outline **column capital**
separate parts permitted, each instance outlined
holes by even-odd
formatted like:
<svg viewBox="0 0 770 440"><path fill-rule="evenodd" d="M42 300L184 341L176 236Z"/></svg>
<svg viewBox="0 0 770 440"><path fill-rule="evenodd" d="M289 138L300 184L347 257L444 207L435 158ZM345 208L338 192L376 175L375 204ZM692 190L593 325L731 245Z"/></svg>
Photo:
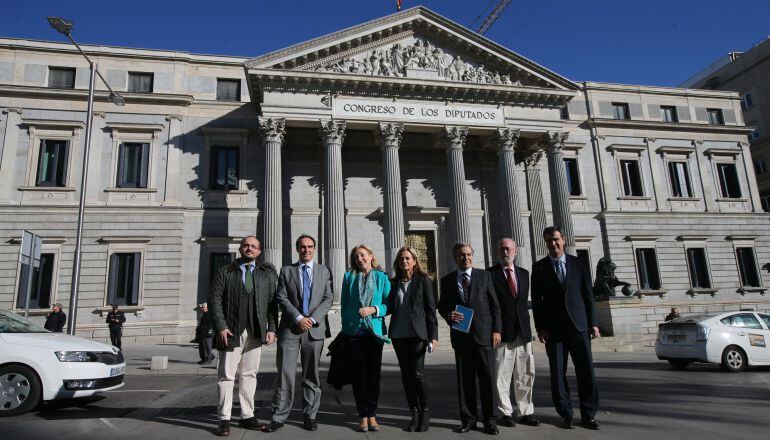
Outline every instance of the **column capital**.
<svg viewBox="0 0 770 440"><path fill-rule="evenodd" d="M693 147L697 148L701 146L704 142L701 140L694 140L690 143L692 143Z"/></svg>
<svg viewBox="0 0 770 440"><path fill-rule="evenodd" d="M543 156L543 150L538 148L538 149L531 150L523 152L521 157L521 161L524 162L525 168L530 169L539 167L541 160Z"/></svg>
<svg viewBox="0 0 770 440"><path fill-rule="evenodd" d="M346 126L346 121L324 120L320 120L320 135L324 144L342 144L345 138Z"/></svg>
<svg viewBox="0 0 770 440"><path fill-rule="evenodd" d="M286 127L285 126L285 120L282 118L258 118L259 126L259 132L265 142L275 142L282 143L285 136Z"/></svg>
<svg viewBox="0 0 770 440"><path fill-rule="evenodd" d="M739 148L746 149L750 147L750 143L745 141L741 141L737 143L737 144Z"/></svg>
<svg viewBox="0 0 770 440"><path fill-rule="evenodd" d="M453 126L444 126L442 132L442 140L446 141L446 146L447 150L456 149L463 149L466 139L469 130L465 127Z"/></svg>
<svg viewBox="0 0 770 440"><path fill-rule="evenodd" d="M649 144L655 143L657 140L656 138L646 137L642 140L646 143Z"/></svg>
<svg viewBox="0 0 770 440"><path fill-rule="evenodd" d="M7 107L2 110L2 113L6 114L9 113L16 113L20 115L22 114L23 109L19 107Z"/></svg>
<svg viewBox="0 0 770 440"><path fill-rule="evenodd" d="M567 132L551 131L547 131L543 137L546 147L548 154L554 154L561 153L564 147L564 143L565 143L569 135Z"/></svg>
<svg viewBox="0 0 770 440"><path fill-rule="evenodd" d="M514 151L518 140L520 136L520 129L504 128L498 128L493 136L494 141L498 147L498 152L501 153L507 151Z"/></svg>
<svg viewBox="0 0 770 440"><path fill-rule="evenodd" d="M378 127L379 139L382 146L396 147L400 147L404 128L404 124L394 123L380 123Z"/></svg>

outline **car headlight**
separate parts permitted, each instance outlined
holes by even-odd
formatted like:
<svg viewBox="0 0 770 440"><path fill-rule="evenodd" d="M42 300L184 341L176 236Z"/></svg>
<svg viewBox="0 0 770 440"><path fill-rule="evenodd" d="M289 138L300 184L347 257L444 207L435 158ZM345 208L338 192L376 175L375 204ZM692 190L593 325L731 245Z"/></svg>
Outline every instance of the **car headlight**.
<svg viewBox="0 0 770 440"><path fill-rule="evenodd" d="M57 357L60 362L98 362L98 357L96 353L83 351L57 351L55 353Z"/></svg>
<svg viewBox="0 0 770 440"><path fill-rule="evenodd" d="M708 339L710 332L710 327L707 327L699 325L697 327L696 341L705 341Z"/></svg>

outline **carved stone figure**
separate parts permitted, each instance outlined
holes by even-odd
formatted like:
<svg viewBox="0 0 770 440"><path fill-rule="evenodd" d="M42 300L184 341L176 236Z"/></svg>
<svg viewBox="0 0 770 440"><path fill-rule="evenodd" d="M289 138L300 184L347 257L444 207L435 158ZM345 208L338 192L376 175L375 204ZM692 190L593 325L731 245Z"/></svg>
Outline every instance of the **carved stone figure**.
<svg viewBox="0 0 770 440"><path fill-rule="evenodd" d="M609 258L603 257L598 261L596 272L596 279L593 287L594 291L594 295L597 300L608 300L610 296L615 296L614 288L618 286L622 286L622 292L625 296L629 296L633 294L630 288L630 284L619 280L615 274L616 266Z"/></svg>

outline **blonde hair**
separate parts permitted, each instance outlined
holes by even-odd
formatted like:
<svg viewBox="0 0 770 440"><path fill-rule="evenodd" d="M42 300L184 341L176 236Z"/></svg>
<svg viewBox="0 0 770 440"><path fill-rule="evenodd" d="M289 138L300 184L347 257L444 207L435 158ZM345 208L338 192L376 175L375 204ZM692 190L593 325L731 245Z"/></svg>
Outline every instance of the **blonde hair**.
<svg viewBox="0 0 770 440"><path fill-rule="evenodd" d="M399 262L402 253L407 252L410 254L415 262L415 265L412 272L412 278L416 275L420 275L427 276L423 270L421 269L419 261L415 251L409 246L405 246L397 251L393 266L395 274L395 278L399 280L404 279L406 275L405 271L400 267Z"/></svg>
<svg viewBox="0 0 770 440"><path fill-rule="evenodd" d="M349 271L355 272L359 272L356 262L355 255L358 250L362 249L369 253L372 257L371 265L373 269L381 270L381 269L372 249L362 243L352 248L349 258Z"/></svg>

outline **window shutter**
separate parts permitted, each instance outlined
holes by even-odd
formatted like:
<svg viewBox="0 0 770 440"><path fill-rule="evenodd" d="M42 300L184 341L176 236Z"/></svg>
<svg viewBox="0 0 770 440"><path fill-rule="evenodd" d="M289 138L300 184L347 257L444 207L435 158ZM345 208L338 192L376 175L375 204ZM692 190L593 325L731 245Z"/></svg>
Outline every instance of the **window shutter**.
<svg viewBox="0 0 770 440"><path fill-rule="evenodd" d="M132 278L132 282L130 294L130 298L128 294L126 300L126 305L137 305L140 286L141 264L141 253L133 253Z"/></svg>
<svg viewBox="0 0 770 440"><path fill-rule="evenodd" d="M36 182L36 186L41 186L42 178L44 177L43 173L44 171L44 167L46 150L46 146L47 140L41 140L40 145L38 161L37 175Z"/></svg>
<svg viewBox="0 0 770 440"><path fill-rule="evenodd" d="M126 148L125 144L121 143L119 146L117 168L117 180L116 184L119 188L125 185L125 180L124 166L125 162Z"/></svg>
<svg viewBox="0 0 770 440"><path fill-rule="evenodd" d="M67 178L67 171L69 145L69 141L58 144L56 150L57 152L56 157L57 169L57 179L56 179L58 186L65 186Z"/></svg>
<svg viewBox="0 0 770 440"><path fill-rule="evenodd" d="M116 304L116 290L118 278L119 254L111 254L109 262L109 270L108 293L107 300L108 304Z"/></svg>
<svg viewBox="0 0 770 440"><path fill-rule="evenodd" d="M144 143L142 146L141 155L140 176L139 187L144 188L148 188L148 180L149 158L149 152L150 148L148 143Z"/></svg>

